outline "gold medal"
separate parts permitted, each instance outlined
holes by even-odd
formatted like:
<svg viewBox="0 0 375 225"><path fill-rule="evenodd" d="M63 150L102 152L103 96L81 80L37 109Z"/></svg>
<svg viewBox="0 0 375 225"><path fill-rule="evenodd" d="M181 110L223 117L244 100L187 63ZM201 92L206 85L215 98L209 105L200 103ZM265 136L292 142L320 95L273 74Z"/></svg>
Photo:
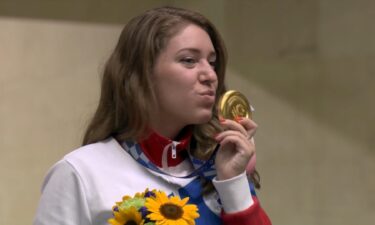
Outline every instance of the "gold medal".
<svg viewBox="0 0 375 225"><path fill-rule="evenodd" d="M233 90L228 90L230 91L225 92L223 96L220 98L218 106L219 108L219 115L226 119L229 119L233 120L237 117L241 117L252 118L252 111L249 103L246 97L241 93L237 91Z"/></svg>

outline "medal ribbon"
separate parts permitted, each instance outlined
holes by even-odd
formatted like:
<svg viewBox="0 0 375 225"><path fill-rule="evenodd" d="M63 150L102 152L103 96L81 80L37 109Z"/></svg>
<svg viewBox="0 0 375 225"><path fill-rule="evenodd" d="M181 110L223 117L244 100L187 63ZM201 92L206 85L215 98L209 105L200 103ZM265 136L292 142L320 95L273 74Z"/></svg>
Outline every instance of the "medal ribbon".
<svg viewBox="0 0 375 225"><path fill-rule="evenodd" d="M125 141L120 144L126 152L130 154L130 156L143 166L153 171L170 176L178 178L189 178L194 177L199 175L204 177L209 180L212 180L216 175L216 171L214 163L214 159L219 146L219 145L216 146L214 152L208 160L200 160L194 157L190 153L189 156L190 160L195 170L190 174L186 176L177 176L169 174L163 171L149 160L149 159L143 152L140 145L131 141Z"/></svg>

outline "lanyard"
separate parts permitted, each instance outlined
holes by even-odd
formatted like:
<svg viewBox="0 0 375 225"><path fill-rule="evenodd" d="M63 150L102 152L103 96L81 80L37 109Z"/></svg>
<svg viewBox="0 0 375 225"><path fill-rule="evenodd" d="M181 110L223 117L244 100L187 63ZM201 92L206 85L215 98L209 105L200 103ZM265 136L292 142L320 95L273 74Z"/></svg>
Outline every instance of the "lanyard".
<svg viewBox="0 0 375 225"><path fill-rule="evenodd" d="M178 178L189 178L194 177L199 175L204 177L209 180L212 180L216 176L216 172L214 159L219 146L217 144L213 153L208 160L200 160L193 157L190 153L189 156L190 160L195 170L190 174L186 176L177 176L169 174L163 171L149 160L149 159L143 152L139 144L131 141L124 141L120 144L126 152L130 154L138 163L147 168L153 171L170 176Z"/></svg>

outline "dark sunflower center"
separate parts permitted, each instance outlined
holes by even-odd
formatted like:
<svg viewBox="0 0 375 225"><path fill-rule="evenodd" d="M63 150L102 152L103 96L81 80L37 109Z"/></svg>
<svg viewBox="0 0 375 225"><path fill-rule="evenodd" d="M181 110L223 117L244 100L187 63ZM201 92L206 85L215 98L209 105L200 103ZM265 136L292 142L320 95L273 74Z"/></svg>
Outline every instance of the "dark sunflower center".
<svg viewBox="0 0 375 225"><path fill-rule="evenodd" d="M138 225L135 221L131 220L129 221L128 221L123 225Z"/></svg>
<svg viewBox="0 0 375 225"><path fill-rule="evenodd" d="M160 211L163 216L168 219L176 220L182 217L183 213L183 212L182 208L176 205L168 203L166 203L160 207Z"/></svg>

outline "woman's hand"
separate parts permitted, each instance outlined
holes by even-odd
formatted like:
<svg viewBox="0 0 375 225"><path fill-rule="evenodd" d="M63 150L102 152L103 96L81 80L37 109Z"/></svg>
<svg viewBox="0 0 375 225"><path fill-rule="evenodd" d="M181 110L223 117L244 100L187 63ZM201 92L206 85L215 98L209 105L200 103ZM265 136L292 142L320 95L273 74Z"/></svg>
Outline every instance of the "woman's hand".
<svg viewBox="0 0 375 225"><path fill-rule="evenodd" d="M220 119L221 124L225 131L218 133L215 137L215 139L220 145L219 149L216 155L215 164L217 172L217 180L223 180L231 178L236 176L244 172L251 158L255 152L255 146L253 137L255 133L257 128L257 124L250 119L246 118L237 118L236 121L231 120L227 119Z"/></svg>

